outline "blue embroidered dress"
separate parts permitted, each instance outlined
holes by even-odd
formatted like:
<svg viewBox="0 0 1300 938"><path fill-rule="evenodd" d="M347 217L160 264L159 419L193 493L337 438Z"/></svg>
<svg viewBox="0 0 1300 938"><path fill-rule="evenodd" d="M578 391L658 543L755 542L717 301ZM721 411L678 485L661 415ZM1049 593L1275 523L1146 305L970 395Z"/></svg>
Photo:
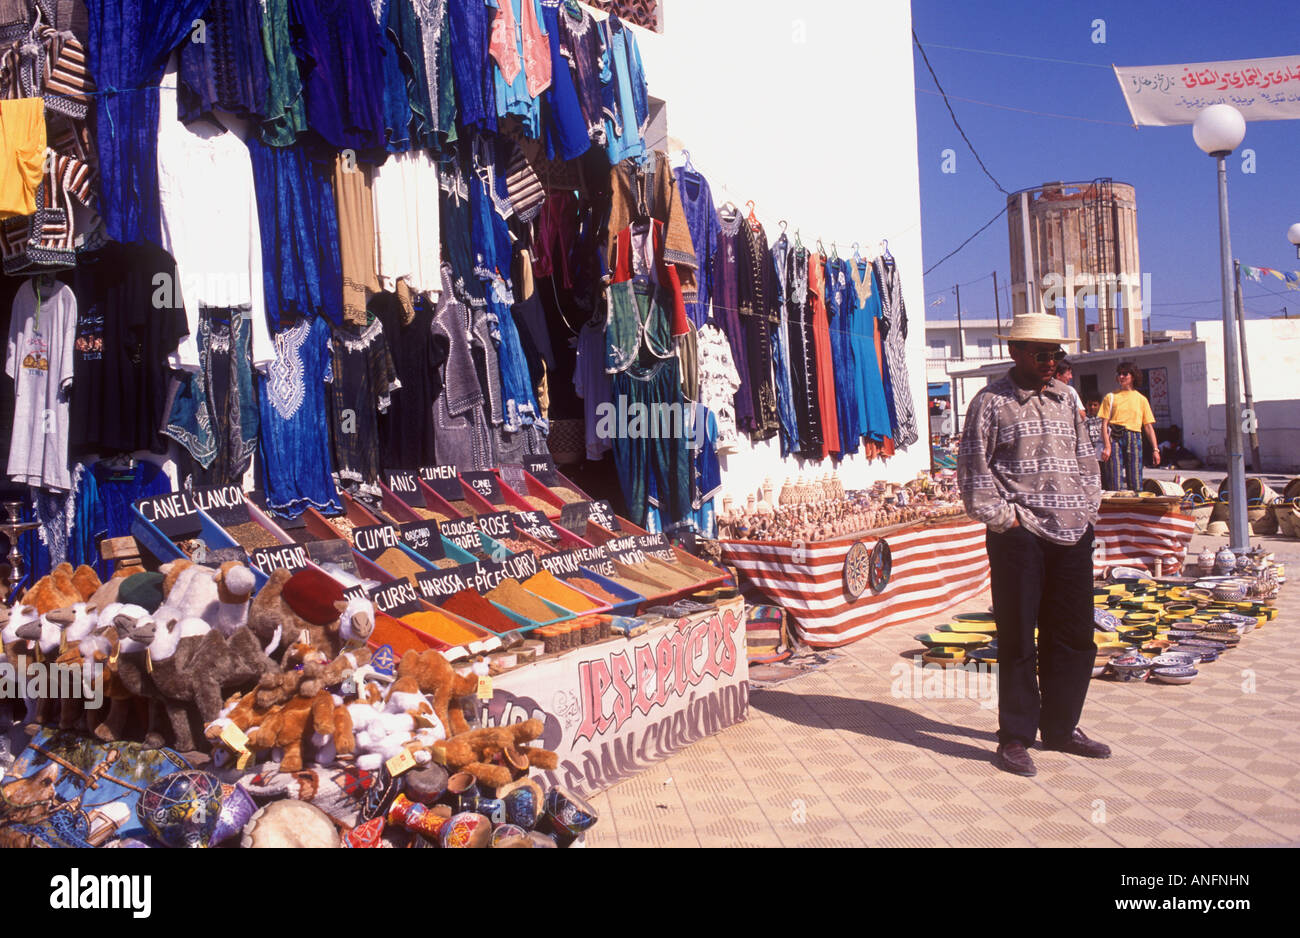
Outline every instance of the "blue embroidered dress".
<svg viewBox="0 0 1300 938"><path fill-rule="evenodd" d="M267 505L281 516L297 517L310 505L329 514L343 510L334 484L329 415L325 384L333 380L331 329L321 318L304 319L275 336L276 358L268 367L268 375L260 377L262 421L261 440L262 462Z"/></svg>
<svg viewBox="0 0 1300 938"><path fill-rule="evenodd" d="M607 145L606 149L609 162L614 165L629 157L640 156L646 152L643 136L648 120L648 95L645 74L635 37L616 15L612 15L601 25L602 37L609 55L601 74Z"/></svg>

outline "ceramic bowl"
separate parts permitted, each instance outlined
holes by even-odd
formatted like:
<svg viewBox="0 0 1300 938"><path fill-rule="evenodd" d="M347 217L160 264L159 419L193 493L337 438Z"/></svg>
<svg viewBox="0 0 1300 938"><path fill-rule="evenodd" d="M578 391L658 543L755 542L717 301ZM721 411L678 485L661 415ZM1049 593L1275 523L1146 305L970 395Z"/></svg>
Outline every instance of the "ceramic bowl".
<svg viewBox="0 0 1300 938"><path fill-rule="evenodd" d="M913 637L928 648L939 646L961 646L967 648L975 648L990 644L994 639L993 635L979 633L936 632L919 634Z"/></svg>
<svg viewBox="0 0 1300 938"><path fill-rule="evenodd" d="M1170 641L1177 642L1195 638L1200 634L1200 630L1181 629L1176 630L1170 630L1168 634Z"/></svg>
<svg viewBox="0 0 1300 938"><path fill-rule="evenodd" d="M1103 676L1107 670L1109 661L1103 661L1100 663L1094 665L1092 672L1092 678L1099 678Z"/></svg>
<svg viewBox="0 0 1300 938"><path fill-rule="evenodd" d="M1198 606L1192 602L1169 602L1164 605L1163 610L1163 614L1167 616L1176 616L1180 617L1185 614L1191 614L1197 612Z"/></svg>
<svg viewBox="0 0 1300 938"><path fill-rule="evenodd" d="M936 633L983 634L996 635L996 626L987 622L975 622L959 620L954 621L936 627Z"/></svg>
<svg viewBox="0 0 1300 938"><path fill-rule="evenodd" d="M1169 649L1172 643L1166 639L1157 639L1143 645L1141 650L1144 655L1161 655Z"/></svg>
<svg viewBox="0 0 1300 938"><path fill-rule="evenodd" d="M1152 658L1152 664L1158 668L1175 667L1185 667L1193 665L1197 657L1188 653L1176 652L1167 652Z"/></svg>
<svg viewBox="0 0 1300 938"><path fill-rule="evenodd" d="M988 612L971 612L955 614L952 618L952 623L974 623L986 625L989 630L995 630L996 626L993 614Z"/></svg>
<svg viewBox="0 0 1300 938"><path fill-rule="evenodd" d="M1155 667L1151 673L1151 680L1169 684L1184 684L1191 683L1199 673L1195 667L1188 665L1175 667Z"/></svg>
<svg viewBox="0 0 1300 938"><path fill-rule="evenodd" d="M1215 600L1226 602L1239 602L1245 599L1247 590L1245 583L1238 581L1228 581L1215 586L1213 590L1213 596Z"/></svg>
<svg viewBox="0 0 1300 938"><path fill-rule="evenodd" d="M1107 641L1096 644L1098 655L1104 654L1110 657L1117 655L1126 654L1132 652L1132 647L1129 643L1114 641Z"/></svg>
<svg viewBox="0 0 1300 938"><path fill-rule="evenodd" d="M953 667L964 663L966 656L966 649L961 646L930 646L928 650L922 655L923 661L927 664L937 665L944 668Z"/></svg>
<svg viewBox="0 0 1300 938"><path fill-rule="evenodd" d="M1125 682L1145 681L1152 666L1150 661L1138 655L1122 655L1111 659L1109 663L1110 672L1118 681Z"/></svg>
<svg viewBox="0 0 1300 938"><path fill-rule="evenodd" d="M1121 623L1120 619L1113 614L1102 609L1094 609L1094 624L1097 629L1104 632L1113 633L1118 629Z"/></svg>
<svg viewBox="0 0 1300 938"><path fill-rule="evenodd" d="M1155 639L1155 630L1150 628L1130 628L1126 629L1121 627L1119 633L1119 639L1131 645L1140 645Z"/></svg>

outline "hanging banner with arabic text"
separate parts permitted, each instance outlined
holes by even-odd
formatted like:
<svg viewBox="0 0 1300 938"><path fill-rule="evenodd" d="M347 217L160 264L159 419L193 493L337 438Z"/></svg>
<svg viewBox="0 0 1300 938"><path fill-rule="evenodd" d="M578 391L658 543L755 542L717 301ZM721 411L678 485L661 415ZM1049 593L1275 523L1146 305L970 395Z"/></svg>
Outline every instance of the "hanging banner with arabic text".
<svg viewBox="0 0 1300 938"><path fill-rule="evenodd" d="M1135 124L1154 126L1192 124L1202 109L1215 104L1228 104L1237 108L1247 121L1300 119L1300 55L1269 58L1140 67L1113 67Z"/></svg>

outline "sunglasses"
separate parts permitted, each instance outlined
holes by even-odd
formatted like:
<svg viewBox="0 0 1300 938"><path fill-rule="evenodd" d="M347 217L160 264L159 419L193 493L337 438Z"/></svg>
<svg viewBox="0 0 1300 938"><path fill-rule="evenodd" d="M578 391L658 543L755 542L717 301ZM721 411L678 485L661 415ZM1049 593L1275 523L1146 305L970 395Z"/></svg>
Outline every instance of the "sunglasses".
<svg viewBox="0 0 1300 938"><path fill-rule="evenodd" d="M1040 364L1053 363L1062 361L1067 358L1068 353L1059 349L1052 352L1040 352L1032 353L1033 360Z"/></svg>

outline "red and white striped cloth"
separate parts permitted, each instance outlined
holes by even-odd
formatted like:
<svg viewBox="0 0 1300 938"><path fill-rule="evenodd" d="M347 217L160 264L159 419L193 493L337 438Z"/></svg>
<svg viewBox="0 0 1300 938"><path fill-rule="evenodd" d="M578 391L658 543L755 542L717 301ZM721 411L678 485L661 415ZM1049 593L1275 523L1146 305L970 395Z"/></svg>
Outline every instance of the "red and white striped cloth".
<svg viewBox="0 0 1300 938"><path fill-rule="evenodd" d="M1162 572L1166 574L1181 572L1195 527L1193 518L1165 505L1117 505L1103 501L1099 519L1095 527L1094 573L1100 577L1111 566L1132 566L1149 571L1153 570L1155 558L1165 560ZM1176 562L1172 567L1168 560L1171 556Z"/></svg>
<svg viewBox="0 0 1300 938"><path fill-rule="evenodd" d="M867 589L859 599L849 602L844 585L845 556L857 539L812 542L803 547L799 563L792 542L724 541L724 559L756 584L768 601L786 609L802 642L816 648L829 648L850 643L889 626L929 617L982 592L990 584L983 525L966 520L957 523L904 529L885 535L892 557L892 573L888 584L878 596ZM861 538L871 548L878 537Z"/></svg>

